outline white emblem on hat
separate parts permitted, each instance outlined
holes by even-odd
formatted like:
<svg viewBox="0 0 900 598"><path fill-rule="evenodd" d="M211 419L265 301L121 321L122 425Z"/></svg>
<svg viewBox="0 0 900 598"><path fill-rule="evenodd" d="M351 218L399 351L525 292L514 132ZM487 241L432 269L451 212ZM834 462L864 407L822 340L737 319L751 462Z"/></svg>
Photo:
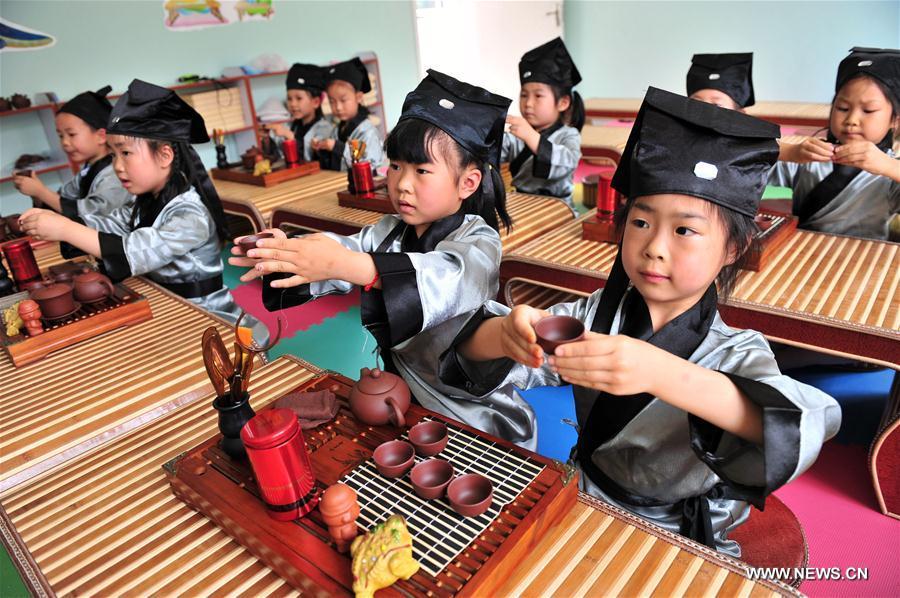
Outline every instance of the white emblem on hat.
<svg viewBox="0 0 900 598"><path fill-rule="evenodd" d="M716 80L720 79L720 74L716 73L711 73L708 78L710 79L708 80Z"/></svg>
<svg viewBox="0 0 900 598"><path fill-rule="evenodd" d="M305 79L301 77L297 79L297 82L300 84L305 84Z"/></svg>
<svg viewBox="0 0 900 598"><path fill-rule="evenodd" d="M335 68L331 68L329 71L330 74L333 74L335 72Z"/></svg>
<svg viewBox="0 0 900 598"><path fill-rule="evenodd" d="M120 117L116 116L118 117L113 118L112 122L115 123L119 122L120 118Z"/></svg>
<svg viewBox="0 0 900 598"><path fill-rule="evenodd" d="M532 73L531 71L527 71L523 73L523 78L527 78L531 77Z"/></svg>
<svg viewBox="0 0 900 598"><path fill-rule="evenodd" d="M453 109L455 106L454 102L451 101L445 98L443 98L439 100L438 104L442 107L449 110L449 109Z"/></svg>
<svg viewBox="0 0 900 598"><path fill-rule="evenodd" d="M706 162L700 161L695 164L694 173L696 177L708 180L714 180L717 176L718 170L716 166Z"/></svg>
<svg viewBox="0 0 900 598"><path fill-rule="evenodd" d="M867 67L872 65L874 63L870 60L864 60L859 62L857 66L860 67Z"/></svg>

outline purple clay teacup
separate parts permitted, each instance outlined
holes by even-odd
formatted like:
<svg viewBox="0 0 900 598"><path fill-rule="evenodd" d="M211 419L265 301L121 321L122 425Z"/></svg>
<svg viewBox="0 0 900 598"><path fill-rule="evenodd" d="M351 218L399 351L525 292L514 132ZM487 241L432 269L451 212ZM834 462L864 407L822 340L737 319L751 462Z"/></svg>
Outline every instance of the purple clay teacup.
<svg viewBox="0 0 900 598"><path fill-rule="evenodd" d="M257 247L257 241L263 239L274 238L274 233L257 233L259 234L250 235L243 238L238 244L244 254L246 255L248 251Z"/></svg>
<svg viewBox="0 0 900 598"><path fill-rule="evenodd" d="M537 344L549 355L553 355L556 348L561 345L579 340L584 337L585 329L584 324L576 318L569 316L550 316L542 319L535 324L534 328L537 338Z"/></svg>
<svg viewBox="0 0 900 598"><path fill-rule="evenodd" d="M453 477L454 470L452 465L447 461L439 459L429 459L414 466L410 473L410 482L416 494L425 500L433 500L441 498L444 494Z"/></svg>
<svg viewBox="0 0 900 598"><path fill-rule="evenodd" d="M375 449L373 456L377 470L384 476L390 478L396 478L401 476L412 467L414 461L415 451L413 447L410 443L398 440L384 442Z"/></svg>
<svg viewBox="0 0 900 598"><path fill-rule="evenodd" d="M467 474L458 477L451 482L447 488L447 498L453 510L466 517L473 517L483 514L490 506L492 502L492 484L489 479L479 474Z"/></svg>
<svg viewBox="0 0 900 598"><path fill-rule="evenodd" d="M417 424L409 430L409 440L413 445L419 455L426 457L431 457L441 452L447 445L449 438L448 430L446 425L437 421L425 421Z"/></svg>

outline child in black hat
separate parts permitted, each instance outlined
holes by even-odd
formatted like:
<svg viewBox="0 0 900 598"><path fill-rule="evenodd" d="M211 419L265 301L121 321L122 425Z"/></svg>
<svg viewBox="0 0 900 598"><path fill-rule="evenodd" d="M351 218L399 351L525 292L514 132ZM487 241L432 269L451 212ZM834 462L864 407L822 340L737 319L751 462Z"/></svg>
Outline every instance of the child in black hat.
<svg viewBox="0 0 900 598"><path fill-rule="evenodd" d="M719 106L724 108L742 111L747 107L754 105L755 99L752 78L752 53L725 53L723 54L695 54L692 58L692 64L687 74L687 93L690 98Z"/></svg>
<svg viewBox="0 0 900 598"><path fill-rule="evenodd" d="M581 77L562 40L557 38L524 54L519 64L521 88L519 100L521 116L508 116L509 130L504 136L501 158L501 162L509 162L513 185L518 192L558 197L575 210L572 198L574 173L581 157L581 130L584 124L585 116L582 98L572 88L581 81Z"/></svg>
<svg viewBox="0 0 900 598"><path fill-rule="evenodd" d="M83 165L81 170L57 192L47 188L39 178L33 174L26 176L16 174L13 178L14 184L19 191L52 209L70 216L82 216L88 214L107 214L122 206L130 206L134 200L133 195L124 189L111 168L112 159L107 143L107 133L106 128L112 106L106 98L111 88L107 86L95 92L88 91L77 95L62 106L56 116L56 128L63 149L70 161Z"/></svg>
<svg viewBox="0 0 900 598"><path fill-rule="evenodd" d="M316 65L295 63L290 69L286 77L286 86L287 90L286 105L292 119L288 126L279 124L267 127L276 135L285 139L296 139L302 146L303 160L308 162L313 159L312 143L314 139L326 139L333 134L334 125L324 117L321 107L325 86L325 69Z"/></svg>
<svg viewBox="0 0 900 598"><path fill-rule="evenodd" d="M900 213L900 163L892 148L900 122L900 49L853 48L838 68L827 137L825 141L811 137L798 144L782 144L778 164L770 173L769 184L793 188L793 213L799 217L801 228L875 239L888 239L889 221Z"/></svg>
<svg viewBox="0 0 900 598"><path fill-rule="evenodd" d="M210 141L202 116L171 90L135 79L113 108L107 130L108 141L113 151L113 168L123 186L137 197L133 207L122 207L106 215L90 214L70 219L46 210L32 209L22 215L25 231L42 239L64 241L101 260L107 274L116 281L130 276L143 275L173 292L208 310L236 319L240 312L222 278L223 267L220 252L227 235L224 213L218 196L199 157L190 144Z"/></svg>
<svg viewBox="0 0 900 598"><path fill-rule="evenodd" d="M616 216L623 238L606 286L585 299L540 310L523 305L511 309L491 302L469 322L441 361L441 380L459 389L456 393L475 402L515 394L515 389L573 383L580 437L573 458L584 491L726 553L739 556L740 547L726 535L747 518L751 502L761 509L766 496L811 466L823 442L837 432L841 410L830 396L782 375L764 337L756 331L729 328L717 312L717 284L726 296L753 238L754 216L765 185L766 173L777 157L777 125L650 87L611 184L629 200ZM581 339L558 347L547 360L536 342L535 324L549 314L573 316L589 329Z"/></svg>
<svg viewBox="0 0 900 598"><path fill-rule="evenodd" d="M360 160L371 162L373 169L379 167L384 160L382 139L378 128L369 118L369 111L362 103L365 94L371 91L371 85L366 67L358 57L351 60L325 67L326 91L334 120L334 130L328 138L317 138L312 141L312 148L323 169L339 171L347 171L351 162L350 140L358 140L366 145Z"/></svg>
<svg viewBox="0 0 900 598"><path fill-rule="evenodd" d="M263 300L269 310L294 306L327 294L346 293L361 286L362 321L377 341L386 369L402 374L420 404L475 426L516 439L526 430L512 425L499 431L494 428L492 412L519 412L528 405L517 399L486 406L448 398L437 378L437 360L469 315L497 293L501 243L498 219L509 227L502 179L497 171L505 117L510 100L429 69L427 77L406 98L400 119L385 143L388 158L387 187L396 212L348 237L327 233L287 239L281 230L273 229L276 238L259 241L245 258L238 247L229 261L234 265L254 268L241 278L246 281L264 275Z"/></svg>

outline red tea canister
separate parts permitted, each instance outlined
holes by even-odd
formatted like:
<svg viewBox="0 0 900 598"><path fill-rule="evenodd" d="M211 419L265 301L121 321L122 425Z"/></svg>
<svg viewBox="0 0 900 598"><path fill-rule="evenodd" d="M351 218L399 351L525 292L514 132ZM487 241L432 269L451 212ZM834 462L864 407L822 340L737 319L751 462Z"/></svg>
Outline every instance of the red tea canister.
<svg viewBox="0 0 900 598"><path fill-rule="evenodd" d="M369 198L373 197L374 193L374 178L370 161L360 161L352 163L352 176L354 188L354 192L357 196L361 196Z"/></svg>
<svg viewBox="0 0 900 598"><path fill-rule="evenodd" d="M287 166L292 167L297 165L299 161L298 144L296 139L286 139L282 144L282 148Z"/></svg>
<svg viewBox="0 0 900 598"><path fill-rule="evenodd" d="M41 279L41 274L28 239L22 239L2 245L2 250L5 256L17 286L21 289L23 285Z"/></svg>
<svg viewBox="0 0 900 598"><path fill-rule="evenodd" d="M603 220L612 220L616 209L616 200L617 194L615 189L611 187L612 178L611 174L599 174L598 180L597 195L596 201L597 209L597 218Z"/></svg>
<svg viewBox="0 0 900 598"><path fill-rule="evenodd" d="M315 479L310 460L296 414L292 410L282 408L263 411L253 417L242 429L240 435L252 467L262 499L266 505L268 513L273 519L287 521L296 519L309 513L318 503L319 497L316 491Z"/></svg>

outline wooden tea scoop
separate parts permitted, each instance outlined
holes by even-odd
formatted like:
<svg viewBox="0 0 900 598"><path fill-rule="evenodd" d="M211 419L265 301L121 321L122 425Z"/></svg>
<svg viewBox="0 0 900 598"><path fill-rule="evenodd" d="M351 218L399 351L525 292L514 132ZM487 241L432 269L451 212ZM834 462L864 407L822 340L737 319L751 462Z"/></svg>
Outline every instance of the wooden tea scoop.
<svg viewBox="0 0 900 598"><path fill-rule="evenodd" d="M222 370L217 362L217 355L213 347L213 337L216 333L215 327L210 327L204 331L201 345L204 364L209 378L218 396L223 396L225 392L225 384L227 376Z"/></svg>
<svg viewBox="0 0 900 598"><path fill-rule="evenodd" d="M236 332L235 351L235 374L240 376L240 390L241 394L246 391L249 384L249 378L254 365L254 353L244 347L252 347L253 343L252 332L250 328L244 327L238 327Z"/></svg>

